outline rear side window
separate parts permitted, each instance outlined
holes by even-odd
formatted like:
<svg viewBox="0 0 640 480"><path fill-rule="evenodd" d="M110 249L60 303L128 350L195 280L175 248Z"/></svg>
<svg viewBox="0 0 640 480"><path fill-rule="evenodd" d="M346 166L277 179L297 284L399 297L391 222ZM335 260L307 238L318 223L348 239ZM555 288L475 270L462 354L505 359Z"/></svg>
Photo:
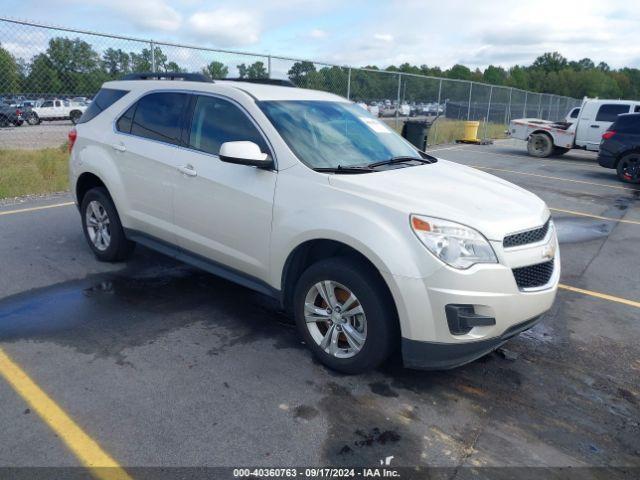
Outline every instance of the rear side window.
<svg viewBox="0 0 640 480"><path fill-rule="evenodd" d="M618 118L614 126L609 129L622 133L636 134L640 134L640 114L635 115L626 115Z"/></svg>
<svg viewBox="0 0 640 480"><path fill-rule="evenodd" d="M98 93L87 109L79 119L78 123L85 123L91 120L118 100L128 93L129 91L103 88Z"/></svg>
<svg viewBox="0 0 640 480"><path fill-rule="evenodd" d="M136 107L131 126L131 134L150 139L178 145L180 142L182 119L186 104L188 99L186 94L178 93L168 93L154 93L147 95L139 100Z"/></svg>
<svg viewBox="0 0 640 480"><path fill-rule="evenodd" d="M205 152L217 155L223 142L233 141L251 141L257 144L263 153L269 152L265 141L255 126L244 112L231 102L216 97L198 96L193 115L189 140L189 145L194 148Z"/></svg>
<svg viewBox="0 0 640 480"><path fill-rule="evenodd" d="M630 105L626 104L602 104L599 109L595 119L597 121L614 122L619 114L628 113L630 109Z"/></svg>

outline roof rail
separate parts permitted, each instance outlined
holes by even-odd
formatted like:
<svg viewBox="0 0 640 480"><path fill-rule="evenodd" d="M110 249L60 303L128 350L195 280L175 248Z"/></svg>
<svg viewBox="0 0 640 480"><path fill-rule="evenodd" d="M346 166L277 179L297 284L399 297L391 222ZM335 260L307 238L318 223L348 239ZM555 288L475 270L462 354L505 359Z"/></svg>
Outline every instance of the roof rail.
<svg viewBox="0 0 640 480"><path fill-rule="evenodd" d="M293 87L297 87L294 83L287 79L260 78L225 78L220 80L243 82L252 83L263 84L280 86Z"/></svg>
<svg viewBox="0 0 640 480"><path fill-rule="evenodd" d="M212 80L203 74L199 73L164 72L137 72L123 76L121 80L177 80L201 82L213 83Z"/></svg>

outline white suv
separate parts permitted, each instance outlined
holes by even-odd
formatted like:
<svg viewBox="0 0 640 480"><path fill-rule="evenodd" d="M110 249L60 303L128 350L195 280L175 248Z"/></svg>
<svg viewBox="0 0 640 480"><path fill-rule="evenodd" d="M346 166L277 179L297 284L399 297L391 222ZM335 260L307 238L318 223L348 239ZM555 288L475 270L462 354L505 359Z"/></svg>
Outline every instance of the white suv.
<svg viewBox="0 0 640 480"><path fill-rule="evenodd" d="M122 261L136 242L279 299L292 314L307 345L323 364L349 374L375 368L400 346L406 367L437 369L450 368L477 359L534 324L553 304L561 268L555 229L545 203L532 193L488 174L424 154L357 105L331 93L290 87L234 81L206 82L191 74L179 79L157 79L133 75L133 79L106 83L71 134L70 182L81 214L84 233L92 251L102 261Z"/></svg>

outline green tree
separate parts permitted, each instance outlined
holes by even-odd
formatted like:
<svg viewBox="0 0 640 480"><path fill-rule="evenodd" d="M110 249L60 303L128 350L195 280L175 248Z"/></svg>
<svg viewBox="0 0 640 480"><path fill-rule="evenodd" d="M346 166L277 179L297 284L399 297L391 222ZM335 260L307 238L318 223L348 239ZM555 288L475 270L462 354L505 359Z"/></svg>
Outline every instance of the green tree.
<svg viewBox="0 0 640 480"><path fill-rule="evenodd" d="M295 62L289 70L288 75L289 79L297 86L306 86L306 80L309 75L316 72L315 66L312 62L306 61L302 61L300 62Z"/></svg>
<svg viewBox="0 0 640 480"><path fill-rule="evenodd" d="M268 73L263 62L257 61L247 67L244 63L237 66L239 73L240 78L257 79L264 78L268 78Z"/></svg>
<svg viewBox="0 0 640 480"><path fill-rule="evenodd" d="M507 78L507 71L503 68L490 65L484 70L482 80L487 83L497 85L503 85Z"/></svg>
<svg viewBox="0 0 640 480"><path fill-rule="evenodd" d="M228 67L221 62L215 61L211 61L207 66L203 68L203 74L207 76L212 79L222 79L227 77L228 73Z"/></svg>
<svg viewBox="0 0 640 480"><path fill-rule="evenodd" d="M131 72L131 59L128 53L120 49L107 48L104 52L102 58L102 69L112 78L117 78L118 76Z"/></svg>
<svg viewBox="0 0 640 480"><path fill-rule="evenodd" d="M166 67L167 63L167 57L160 47L154 47L153 56L152 55L151 49L145 48L142 49L141 53L130 52L131 66L132 71L139 72L148 72L153 70L153 62L155 59L155 68L157 72L167 71Z"/></svg>
<svg viewBox="0 0 640 480"><path fill-rule="evenodd" d="M456 64L450 69L444 72L448 78L467 80L470 80L472 76L472 73L470 69L464 65Z"/></svg>
<svg viewBox="0 0 640 480"><path fill-rule="evenodd" d="M546 72L557 72L568 66L568 60L558 52L547 52L540 56L535 59L532 65L532 69L540 69Z"/></svg>
<svg viewBox="0 0 640 480"><path fill-rule="evenodd" d="M48 94L57 94L63 92L63 84L49 58L46 54L43 53L35 56L32 60L29 73L25 81L27 93Z"/></svg>
<svg viewBox="0 0 640 480"><path fill-rule="evenodd" d="M18 93L20 88L21 80L21 73L19 64L9 51L3 48L0 43L0 93Z"/></svg>

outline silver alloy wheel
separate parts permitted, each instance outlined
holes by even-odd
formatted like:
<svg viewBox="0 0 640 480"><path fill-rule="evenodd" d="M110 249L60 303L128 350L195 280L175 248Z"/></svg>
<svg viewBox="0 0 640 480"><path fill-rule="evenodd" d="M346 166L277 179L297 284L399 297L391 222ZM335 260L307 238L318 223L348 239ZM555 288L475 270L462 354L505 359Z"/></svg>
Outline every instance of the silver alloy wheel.
<svg viewBox="0 0 640 480"><path fill-rule="evenodd" d="M104 251L108 249L111 241L110 228L110 220L107 212L104 207L100 202L93 200L88 205L85 214L87 232L90 239L94 246L100 251Z"/></svg>
<svg viewBox="0 0 640 480"><path fill-rule="evenodd" d="M327 280L319 282L312 286L305 297L304 314L307 327L314 341L327 353L338 358L350 358L359 353L366 341L367 329L367 323L365 313L359 301L350 289L335 281Z"/></svg>

